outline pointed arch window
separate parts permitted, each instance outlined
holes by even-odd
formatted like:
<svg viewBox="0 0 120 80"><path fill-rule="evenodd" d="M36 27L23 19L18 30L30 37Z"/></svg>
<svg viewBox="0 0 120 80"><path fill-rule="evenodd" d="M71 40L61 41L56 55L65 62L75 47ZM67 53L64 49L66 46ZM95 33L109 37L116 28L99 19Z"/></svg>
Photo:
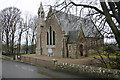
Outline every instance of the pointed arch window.
<svg viewBox="0 0 120 80"><path fill-rule="evenodd" d="M55 31L53 31L53 45L55 45Z"/></svg>
<svg viewBox="0 0 120 80"><path fill-rule="evenodd" d="M44 12L42 10L41 14L41 18L44 18Z"/></svg>
<svg viewBox="0 0 120 80"><path fill-rule="evenodd" d="M49 33L47 31L47 45L49 45Z"/></svg>
<svg viewBox="0 0 120 80"><path fill-rule="evenodd" d="M52 45L52 29L50 25L50 45Z"/></svg>
<svg viewBox="0 0 120 80"><path fill-rule="evenodd" d="M53 31L51 26L50 25L49 31L47 33L47 45L55 45L55 31Z"/></svg>

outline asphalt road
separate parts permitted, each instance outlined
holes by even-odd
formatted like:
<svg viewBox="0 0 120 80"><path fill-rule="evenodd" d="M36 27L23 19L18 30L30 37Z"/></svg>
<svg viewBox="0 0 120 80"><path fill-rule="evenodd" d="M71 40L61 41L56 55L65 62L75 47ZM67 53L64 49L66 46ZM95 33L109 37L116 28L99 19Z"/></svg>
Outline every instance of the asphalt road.
<svg viewBox="0 0 120 80"><path fill-rule="evenodd" d="M41 67L33 66L29 64L19 62L15 61L2 60L2 77L5 78L84 78L84 77L76 75L69 73L64 72L60 72L48 69Z"/></svg>

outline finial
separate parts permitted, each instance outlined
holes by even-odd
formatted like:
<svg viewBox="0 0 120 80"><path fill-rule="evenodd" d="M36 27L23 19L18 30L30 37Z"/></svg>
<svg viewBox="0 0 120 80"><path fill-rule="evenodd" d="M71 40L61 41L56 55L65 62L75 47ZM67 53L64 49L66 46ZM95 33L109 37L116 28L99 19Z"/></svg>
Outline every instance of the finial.
<svg viewBox="0 0 120 80"><path fill-rule="evenodd" d="M40 6L42 6L42 2L40 2Z"/></svg>

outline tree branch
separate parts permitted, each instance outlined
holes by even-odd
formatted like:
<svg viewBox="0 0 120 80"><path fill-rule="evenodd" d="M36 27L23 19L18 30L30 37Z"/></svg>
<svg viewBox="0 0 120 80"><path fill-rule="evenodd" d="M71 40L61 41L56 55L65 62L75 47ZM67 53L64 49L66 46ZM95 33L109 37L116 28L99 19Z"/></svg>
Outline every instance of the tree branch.
<svg viewBox="0 0 120 80"><path fill-rule="evenodd" d="M100 2L102 8L105 14L107 22L109 25L111 29L115 35L115 38L119 46L120 49L120 38L119 37L120 33L112 19L111 15L109 13L107 6L105 2Z"/></svg>
<svg viewBox="0 0 120 80"><path fill-rule="evenodd" d="M83 7L95 9L95 10L104 15L105 15L105 13L99 9L97 7L88 5L82 4L77 4L73 2L69 2L72 4L76 6L83 6ZM113 14L109 14L113 17L115 16Z"/></svg>
<svg viewBox="0 0 120 80"><path fill-rule="evenodd" d="M112 1L107 3L109 4L111 10L113 13L113 14L115 17L118 23L120 24L120 18L119 13L116 12L115 6L113 2Z"/></svg>
<svg viewBox="0 0 120 80"><path fill-rule="evenodd" d="M77 4L73 2L69 2L72 4L76 6L83 6L88 8L92 8L99 12L100 13L104 15L104 12L103 12L96 7L88 5L82 4Z"/></svg>

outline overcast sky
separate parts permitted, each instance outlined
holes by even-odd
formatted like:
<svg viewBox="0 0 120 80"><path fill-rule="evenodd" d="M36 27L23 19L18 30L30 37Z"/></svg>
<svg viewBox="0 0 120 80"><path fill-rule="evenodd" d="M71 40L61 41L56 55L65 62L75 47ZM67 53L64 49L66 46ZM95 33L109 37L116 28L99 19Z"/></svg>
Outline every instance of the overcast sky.
<svg viewBox="0 0 120 80"><path fill-rule="evenodd" d="M41 1L44 7L44 10L45 12L48 11L48 6L46 5L54 5L56 1L61 1L59 0L0 0L0 11L4 9L5 8L10 7L14 7L12 6L19 8L21 11L24 18L27 14L33 15L31 16L37 15L38 7L39 9L40 5ZM79 1L77 0L73 0L77 2Z"/></svg>
<svg viewBox="0 0 120 80"><path fill-rule="evenodd" d="M53 5L55 3L56 0L0 0L1 5L0 5L0 11L3 10L4 8L12 6L13 7L13 6L19 8L22 11L22 15L25 15L29 13L29 14L32 14L32 15L37 15L37 12L41 2L42 2L43 5ZM45 8L45 11L48 10ZM45 6L44 6L45 7Z"/></svg>
<svg viewBox="0 0 120 80"><path fill-rule="evenodd" d="M22 13L22 15L23 19L26 15L30 15L34 16L37 15L38 7L39 9L40 5L41 1L44 7L44 11L48 11L48 6L46 5L54 5L54 4L56 0L0 0L0 11L4 9L4 8L11 7L16 7L20 9ZM22 43L26 43L25 42L24 38L23 38ZM23 37L25 36L21 36Z"/></svg>

